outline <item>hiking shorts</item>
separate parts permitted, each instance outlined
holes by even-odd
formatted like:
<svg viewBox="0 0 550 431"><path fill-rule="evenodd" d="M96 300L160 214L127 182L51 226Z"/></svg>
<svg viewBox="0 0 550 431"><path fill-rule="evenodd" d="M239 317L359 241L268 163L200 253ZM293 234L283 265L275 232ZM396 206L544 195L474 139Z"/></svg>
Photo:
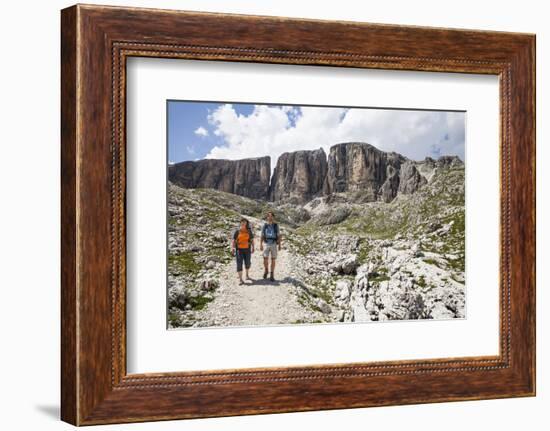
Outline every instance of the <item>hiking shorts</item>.
<svg viewBox="0 0 550 431"><path fill-rule="evenodd" d="M275 243L266 243L264 246L263 256L264 258L268 258L271 253L271 259L276 259L277 257L277 252L278 248L277 243L273 242Z"/></svg>
<svg viewBox="0 0 550 431"><path fill-rule="evenodd" d="M243 260L246 269L249 269L251 265L251 252L250 248L247 248L243 249L237 248L236 250L236 254L237 272L241 272L243 268Z"/></svg>

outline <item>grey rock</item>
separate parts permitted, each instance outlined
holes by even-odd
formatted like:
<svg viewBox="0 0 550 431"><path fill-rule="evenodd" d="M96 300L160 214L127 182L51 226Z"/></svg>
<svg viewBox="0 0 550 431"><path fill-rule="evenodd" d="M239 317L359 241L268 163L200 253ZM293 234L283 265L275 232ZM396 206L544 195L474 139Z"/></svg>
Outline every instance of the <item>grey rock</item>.
<svg viewBox="0 0 550 431"><path fill-rule="evenodd" d="M426 307L423 296L419 294L409 285L391 281L386 283L380 283L377 287L376 292L373 292L372 299L367 305L368 312L372 315L377 316L377 320L403 320L427 318L429 313Z"/></svg>
<svg viewBox="0 0 550 431"><path fill-rule="evenodd" d="M216 279L211 276L206 276L200 280L199 281L199 286L201 290L206 291L211 291L218 288L219 287L219 283Z"/></svg>
<svg viewBox="0 0 550 431"><path fill-rule="evenodd" d="M180 285L181 286L175 286L170 289L168 295L168 299L170 307L174 307L184 310L187 304L188 304L189 294L185 287Z"/></svg>
<svg viewBox="0 0 550 431"><path fill-rule="evenodd" d="M186 161L169 166L169 181L184 188L209 188L257 199L267 200L269 192L270 174L270 156L236 160L210 159L204 159L196 161Z"/></svg>
<svg viewBox="0 0 550 431"><path fill-rule="evenodd" d="M399 193L412 194L428 181L422 174L428 168L428 173L437 168L445 168L463 166L463 162L456 156L442 156L437 161L428 157L424 161L414 162L395 152L384 152L365 142L346 142L334 145L330 148L328 159L323 148L283 153L279 158L270 179L270 156L236 160L206 159L195 161L186 161L169 166L169 180L180 187L187 188L210 188L255 199L283 202L300 205L322 196L331 196L343 192L352 192L357 202L367 202L379 200L390 203ZM349 214L340 209L334 216L346 218ZM299 221L305 221L306 214L297 214ZM179 211L171 209L170 216L177 216ZM333 198L327 203L336 202L338 198Z"/></svg>
<svg viewBox="0 0 550 431"><path fill-rule="evenodd" d="M457 156L449 156L445 155L447 156L442 156L438 158L438 159L435 163L436 167L441 168L455 167L459 167L464 165L463 161Z"/></svg>
<svg viewBox="0 0 550 431"><path fill-rule="evenodd" d="M316 303L316 305L322 313L326 314L330 314L332 310L329 304L325 302L325 301L319 298L317 298Z"/></svg>
<svg viewBox="0 0 550 431"><path fill-rule="evenodd" d="M399 171L392 165L388 165L387 170L386 179L380 188L379 192L382 200L385 202L390 202L394 199L397 194L399 189L400 183Z"/></svg>
<svg viewBox="0 0 550 431"><path fill-rule="evenodd" d="M360 142L351 142L338 144L331 147L328 159L328 169L324 187L324 193L329 194L343 192L362 192L362 201L375 201L380 199L385 202L390 202L396 197L398 193L409 194L416 192L420 187L428 182L416 167L416 162L412 161L401 155L394 152L384 152L369 144ZM445 159L440 163L445 163Z"/></svg>
<svg viewBox="0 0 550 431"><path fill-rule="evenodd" d="M206 249L202 246L197 244L191 244L187 247L187 251L194 252L202 252Z"/></svg>
<svg viewBox="0 0 550 431"><path fill-rule="evenodd" d="M436 166L436 161L431 157L426 157L423 162L426 167L431 168L435 168Z"/></svg>
<svg viewBox="0 0 550 431"><path fill-rule="evenodd" d="M361 292L365 292L369 287L368 280L368 275L370 271L369 265L365 264L357 268L356 273L354 289Z"/></svg>
<svg viewBox="0 0 550 431"><path fill-rule="evenodd" d="M424 255L424 254L421 250L420 244L418 243L416 243L412 245L411 250L413 256L416 257L423 257Z"/></svg>
<svg viewBox="0 0 550 431"><path fill-rule="evenodd" d="M274 201L289 201L295 203L304 203L321 194L325 177L327 172L327 161L325 151L321 148L316 150L310 151L306 150L284 153L279 157L271 179L270 192L270 198Z"/></svg>
<svg viewBox="0 0 550 431"><path fill-rule="evenodd" d="M329 269L336 273L345 274L350 274L354 273L359 265L357 255L353 254L351 254L335 258L337 259L329 265Z"/></svg>
<svg viewBox="0 0 550 431"><path fill-rule="evenodd" d="M351 293L351 282L348 280L340 280L336 283L335 296L336 298L342 301L346 301L350 299L349 298Z"/></svg>
<svg viewBox="0 0 550 431"><path fill-rule="evenodd" d="M223 243L229 241L229 240L226 234L222 232L217 232L219 233L214 234L213 239L218 242L221 243Z"/></svg>
<svg viewBox="0 0 550 431"><path fill-rule="evenodd" d="M221 262L221 260L219 256L215 255L210 255L208 258L208 260L213 262L216 263Z"/></svg>
<svg viewBox="0 0 550 431"><path fill-rule="evenodd" d="M407 161L401 165L400 171L399 186L399 192L405 194L411 194L417 191L421 187L427 183L426 178L420 174L414 163L415 162Z"/></svg>
<svg viewBox="0 0 550 431"><path fill-rule="evenodd" d="M455 313L450 310L441 302L436 302L430 312L430 317L434 319L446 319L453 318L455 317Z"/></svg>
<svg viewBox="0 0 550 431"><path fill-rule="evenodd" d="M368 200L376 201L383 191L386 201L393 199L397 191L395 187L397 179L390 180L388 184L381 190L388 177L392 177L399 170L399 166L408 159L396 153L386 153L369 144L361 142L349 142L331 146L328 158L328 170L324 188L324 194L355 191L362 191Z"/></svg>
<svg viewBox="0 0 550 431"><path fill-rule="evenodd" d="M360 240L359 236L355 235L337 235L332 241L332 247L340 253L351 253L356 251L359 245Z"/></svg>
<svg viewBox="0 0 550 431"><path fill-rule="evenodd" d="M322 225L330 225L340 223L348 218L351 213L351 207L345 206L337 205L339 206L331 206L314 218L317 224Z"/></svg>
<svg viewBox="0 0 550 431"><path fill-rule="evenodd" d="M344 274L353 274L359 265L357 255L353 254L347 257L343 260L342 259L341 270Z"/></svg>

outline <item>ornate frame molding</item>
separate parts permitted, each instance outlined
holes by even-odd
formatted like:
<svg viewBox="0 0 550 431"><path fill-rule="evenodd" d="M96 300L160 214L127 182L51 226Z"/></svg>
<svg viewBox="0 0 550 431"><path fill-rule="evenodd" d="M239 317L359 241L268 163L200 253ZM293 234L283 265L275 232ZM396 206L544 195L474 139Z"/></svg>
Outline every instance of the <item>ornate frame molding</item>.
<svg viewBox="0 0 550 431"><path fill-rule="evenodd" d="M341 22L77 5L62 11L62 406L62 419L74 424L89 424L351 407L534 395L535 367L535 323L534 258L535 252L534 35L394 26ZM126 374L126 270L125 261L126 59L132 56L339 66L348 67L494 74L500 77L501 131L501 204L500 355L493 357L475 357L236 370L143 374ZM344 41L332 42L326 35L337 30ZM214 25L221 30L207 33L200 29ZM254 28L269 28L270 32L254 33ZM317 35L317 42L306 39L309 34ZM527 211L530 217L520 217L518 211ZM512 276L518 270L524 278ZM253 390L257 397L246 397ZM299 396L306 390L309 398Z"/></svg>

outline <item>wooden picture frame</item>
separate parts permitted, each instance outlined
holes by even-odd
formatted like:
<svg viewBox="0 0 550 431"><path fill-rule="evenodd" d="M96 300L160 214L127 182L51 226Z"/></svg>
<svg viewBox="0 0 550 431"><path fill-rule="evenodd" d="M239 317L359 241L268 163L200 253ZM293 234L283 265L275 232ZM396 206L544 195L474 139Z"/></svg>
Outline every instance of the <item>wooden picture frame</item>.
<svg viewBox="0 0 550 431"><path fill-rule="evenodd" d="M535 396L535 36L530 34L463 30L178 11L78 5L61 11L61 117L62 267L61 296L61 419L75 425L83 425L405 404L527 396ZM136 56L404 70L492 74L500 77L501 220L500 227L500 354L488 357L463 357L422 360L193 372L126 374L125 192L125 63L129 56Z"/></svg>

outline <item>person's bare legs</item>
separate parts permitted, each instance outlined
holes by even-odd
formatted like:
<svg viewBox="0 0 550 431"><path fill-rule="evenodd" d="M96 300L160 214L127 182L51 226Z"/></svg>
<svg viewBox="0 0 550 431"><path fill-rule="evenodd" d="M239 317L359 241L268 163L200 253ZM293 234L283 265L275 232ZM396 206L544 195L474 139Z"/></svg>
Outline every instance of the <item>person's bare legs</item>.
<svg viewBox="0 0 550 431"><path fill-rule="evenodd" d="M242 271L238 271L238 277L240 282L243 283L244 283L243 279L242 278Z"/></svg>
<svg viewBox="0 0 550 431"><path fill-rule="evenodd" d="M266 278L269 271L268 270L268 260L270 260L266 257L264 257L264 278Z"/></svg>
<svg viewBox="0 0 550 431"><path fill-rule="evenodd" d="M271 260L271 266L270 281L274 281L274 275L275 263L276 259L272 257Z"/></svg>

